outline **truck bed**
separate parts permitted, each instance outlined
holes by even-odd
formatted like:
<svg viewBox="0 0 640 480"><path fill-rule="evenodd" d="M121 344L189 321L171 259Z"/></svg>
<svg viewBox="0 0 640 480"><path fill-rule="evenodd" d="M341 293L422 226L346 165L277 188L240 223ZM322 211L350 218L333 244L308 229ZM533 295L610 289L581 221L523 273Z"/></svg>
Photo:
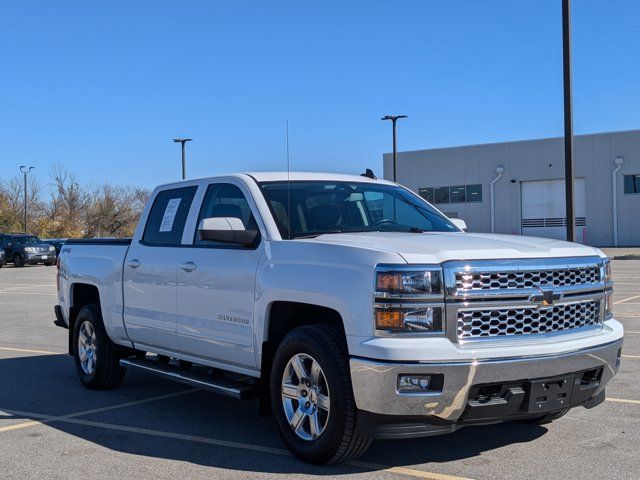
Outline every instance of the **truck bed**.
<svg viewBox="0 0 640 480"><path fill-rule="evenodd" d="M89 239L70 239L64 242L65 245L72 245L76 244L83 245L130 245L133 238L91 238Z"/></svg>

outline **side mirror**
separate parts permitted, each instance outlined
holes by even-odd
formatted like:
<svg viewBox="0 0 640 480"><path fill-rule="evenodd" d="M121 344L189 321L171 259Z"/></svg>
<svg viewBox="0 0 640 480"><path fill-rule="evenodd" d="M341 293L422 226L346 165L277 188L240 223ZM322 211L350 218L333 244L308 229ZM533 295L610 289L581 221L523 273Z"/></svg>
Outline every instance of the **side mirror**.
<svg viewBox="0 0 640 480"><path fill-rule="evenodd" d="M466 232L467 230L467 226L465 221L461 219L457 218L451 218L450 220L455 226L461 230Z"/></svg>
<svg viewBox="0 0 640 480"><path fill-rule="evenodd" d="M258 234L258 231L246 230L241 220L235 217L213 217L203 219L198 226L198 236L200 240L205 240L242 245L247 246L253 244Z"/></svg>

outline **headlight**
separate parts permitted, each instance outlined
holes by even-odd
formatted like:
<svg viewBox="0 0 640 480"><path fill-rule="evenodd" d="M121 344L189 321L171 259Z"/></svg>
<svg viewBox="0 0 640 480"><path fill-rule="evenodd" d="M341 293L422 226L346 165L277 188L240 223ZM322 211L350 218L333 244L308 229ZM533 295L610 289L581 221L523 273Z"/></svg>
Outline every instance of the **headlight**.
<svg viewBox="0 0 640 480"><path fill-rule="evenodd" d="M396 332L409 332L440 333L444 332L444 299L443 290L442 271L441 266L408 267L393 265L377 267L375 278L375 295L374 316L376 330Z"/></svg>
<svg viewBox="0 0 640 480"><path fill-rule="evenodd" d="M25 247L24 250L25 252L30 253L35 253L35 251L36 251L34 247Z"/></svg>
<svg viewBox="0 0 640 480"><path fill-rule="evenodd" d="M387 294L442 294L441 269L436 270L398 271L378 271L376 277L376 291Z"/></svg>
<svg viewBox="0 0 640 480"><path fill-rule="evenodd" d="M50 252L55 250L55 247L51 245L48 247L48 249Z"/></svg>
<svg viewBox="0 0 640 480"><path fill-rule="evenodd" d="M613 318L613 284L611 270L611 264L610 259L604 259L602 270L603 279L605 286L604 311L604 316L606 320Z"/></svg>

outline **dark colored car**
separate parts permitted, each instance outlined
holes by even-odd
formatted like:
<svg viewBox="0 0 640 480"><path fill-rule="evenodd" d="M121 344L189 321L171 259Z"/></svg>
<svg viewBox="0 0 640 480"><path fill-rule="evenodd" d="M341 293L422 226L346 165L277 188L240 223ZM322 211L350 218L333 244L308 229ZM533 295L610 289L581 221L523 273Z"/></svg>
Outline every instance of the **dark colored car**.
<svg viewBox="0 0 640 480"><path fill-rule="evenodd" d="M6 261L13 263L14 267L21 267L27 264L34 264L43 263L48 266L55 264L57 256L54 246L44 243L34 235L24 234L0 234L0 247L4 249L5 253Z"/></svg>
<svg viewBox="0 0 640 480"><path fill-rule="evenodd" d="M42 239L43 242L48 244L53 245L56 251L56 255L59 255L62 247L67 239L65 238L49 238L47 239Z"/></svg>

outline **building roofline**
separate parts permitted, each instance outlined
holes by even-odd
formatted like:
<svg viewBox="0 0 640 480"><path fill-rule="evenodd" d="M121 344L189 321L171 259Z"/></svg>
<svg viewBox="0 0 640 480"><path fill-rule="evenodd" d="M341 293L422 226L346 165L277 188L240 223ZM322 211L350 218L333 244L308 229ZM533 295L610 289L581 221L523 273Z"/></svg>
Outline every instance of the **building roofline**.
<svg viewBox="0 0 640 480"><path fill-rule="evenodd" d="M530 139L510 140L504 141L483 143L458 145L419 149L398 151L398 154L407 153L412 153L430 151L448 150L462 148L484 147L510 144L535 142L553 140L563 140L564 136L557 136L555 137L545 137ZM640 129L630 129L626 130L590 133L574 135L575 138L594 136L609 135L629 133L640 133ZM383 152L383 156L388 155L392 155L392 152Z"/></svg>

